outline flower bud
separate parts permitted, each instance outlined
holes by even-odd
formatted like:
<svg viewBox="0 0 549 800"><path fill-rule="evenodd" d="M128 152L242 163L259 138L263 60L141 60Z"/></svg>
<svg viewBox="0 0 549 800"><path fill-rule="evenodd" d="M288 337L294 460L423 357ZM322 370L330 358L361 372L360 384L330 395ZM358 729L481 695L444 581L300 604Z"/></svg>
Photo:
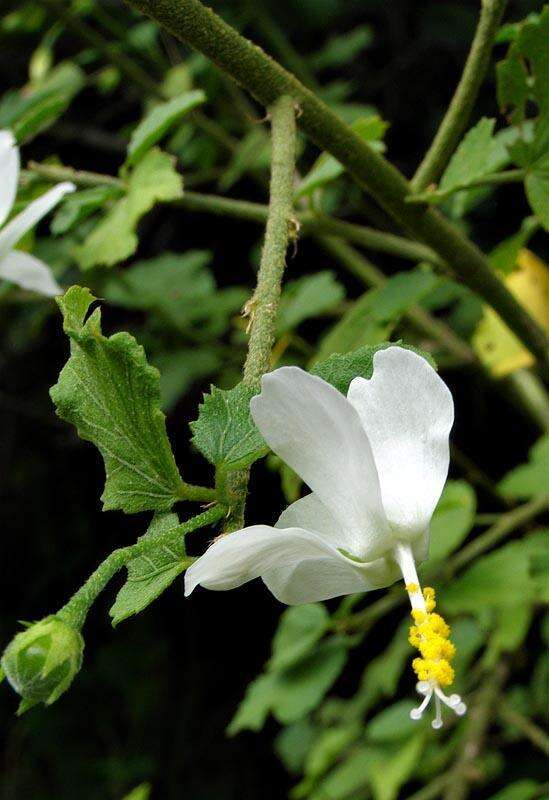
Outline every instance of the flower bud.
<svg viewBox="0 0 549 800"><path fill-rule="evenodd" d="M52 615L30 625L15 636L6 649L1 660L1 666L11 686L22 698L17 714L22 713L40 702L49 705L56 701L69 686L81 667L84 644L81 634L61 618Z"/></svg>

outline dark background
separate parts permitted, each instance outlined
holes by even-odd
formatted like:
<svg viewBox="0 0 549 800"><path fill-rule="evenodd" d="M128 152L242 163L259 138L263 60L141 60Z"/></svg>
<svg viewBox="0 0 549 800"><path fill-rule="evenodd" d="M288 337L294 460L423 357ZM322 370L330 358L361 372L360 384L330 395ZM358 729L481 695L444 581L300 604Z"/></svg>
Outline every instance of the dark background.
<svg viewBox="0 0 549 800"><path fill-rule="evenodd" d="M279 800L292 783L271 750L276 726L272 722L259 734L227 739L224 732L245 689L269 655L269 645L281 608L259 582L225 594L198 590L189 601L184 599L181 579L144 613L112 631L107 615L117 583L97 602L86 626L85 666L68 693L48 711L40 708L16 720L16 696L4 686L0 694L2 800L119 798L143 779L153 783L153 798L200 800ZM48 395L68 352L55 314L30 346L15 350L6 345L10 314L0 320L0 525L2 532L0 645L9 642L19 619L37 619L56 609L113 547L129 543L146 528L147 519L100 512L99 496L104 477L100 456L91 445L78 441L73 430L56 418ZM300 53L311 52L328 36L366 22L374 28L375 43L352 67L356 101L374 103L392 124L387 137L389 157L408 175L412 174L434 131L460 73L476 21L479 2L355 0L270 0L269 7ZM519 418L499 396L468 374L445 374L456 396L457 418L454 440L496 479L523 456L537 432ZM186 214L184 224L169 211L161 210L161 219L168 227L170 248L177 251L193 247L213 249L217 283L254 283L249 253L259 234L253 225ZM520 188L508 187L474 215L474 236L486 248L517 229L527 211ZM209 481L208 471L188 447L188 427L205 386L196 386L168 418L169 431L183 475L191 482ZM113 174L119 165L117 157L98 153L96 163L90 163L89 151L73 142L62 145L49 139L47 132L23 150L23 158L42 158L55 150L66 164ZM276 480L261 465L254 467L247 520L273 522L284 503ZM24 83L32 41L9 38L0 48L1 90ZM332 267L329 258L305 242L290 267L294 275ZM84 91L68 112L68 120L91 119L100 111L98 97ZM367 653L359 648L336 689L344 695L351 693ZM496 115L492 69L475 110L475 117ZM520 19L541 5L534 2L511 2L507 19ZM255 183L240 182L235 196L264 200ZM140 106L124 106L114 126L137 119ZM105 309L105 328L110 331L124 324L113 310ZM75 46L66 35L55 48L58 56L70 56ZM142 241L140 255L156 253L154 239ZM202 552L204 533L193 538L191 551ZM491 511L490 499L481 495L481 511ZM400 266L378 260L389 272ZM505 429L505 449L501 449L501 429ZM122 6L108 6L124 15ZM358 290L348 279L349 292Z"/></svg>

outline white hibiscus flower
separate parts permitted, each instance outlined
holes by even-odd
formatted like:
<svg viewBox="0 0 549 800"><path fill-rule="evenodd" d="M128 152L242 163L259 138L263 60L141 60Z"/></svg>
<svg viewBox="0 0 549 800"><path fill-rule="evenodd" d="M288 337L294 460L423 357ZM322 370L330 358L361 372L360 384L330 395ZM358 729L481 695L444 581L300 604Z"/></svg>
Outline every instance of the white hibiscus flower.
<svg viewBox="0 0 549 800"><path fill-rule="evenodd" d="M49 267L33 255L14 249L20 239L52 209L57 205L64 195L75 190L74 184L67 182L61 183L30 203L23 211L8 222L4 224L13 206L16 197L20 166L19 150L12 133L7 130L0 130L0 278L16 284L24 288L49 296L54 296L63 292L55 280Z"/></svg>
<svg viewBox="0 0 549 800"><path fill-rule="evenodd" d="M449 463L449 435L455 413L450 390L426 360L413 352L393 345L375 353L372 379L354 378L345 397L327 382L296 367L282 367L264 376L261 393L251 400L251 414L269 447L303 478L313 492L286 508L274 527L257 524L218 538L187 571L185 580L187 596L198 584L213 590L229 590L260 576L275 597L285 604L308 603L388 586L403 576L410 599L415 624L409 638L422 654L413 664L420 680L417 686L425 701L411 714L417 720L433 696L436 707L435 727L441 727L440 705L443 701L461 715L466 709L458 695L446 696L440 687L451 684L454 674L449 662L454 653L446 623L434 612L434 590L421 590L415 565L427 558L430 521L446 480Z"/></svg>

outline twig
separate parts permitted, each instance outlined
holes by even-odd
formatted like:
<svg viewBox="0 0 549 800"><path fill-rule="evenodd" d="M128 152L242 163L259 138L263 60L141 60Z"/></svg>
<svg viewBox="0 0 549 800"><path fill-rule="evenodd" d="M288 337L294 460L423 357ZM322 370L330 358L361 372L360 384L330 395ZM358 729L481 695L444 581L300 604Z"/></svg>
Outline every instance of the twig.
<svg viewBox="0 0 549 800"><path fill-rule="evenodd" d="M505 185L512 183L522 182L528 173L525 169L513 169L498 173L491 173L465 183L455 185L448 189L444 190L434 190L411 195L406 202L413 204L430 203L434 201L438 202L460 191L465 191L481 187Z"/></svg>
<svg viewBox="0 0 549 800"><path fill-rule="evenodd" d="M455 93L431 146L417 170L412 181L412 186L415 192L420 192L432 183L438 181L468 124L471 112L487 70L494 39L503 15L507 0L483 0L478 25L464 69Z"/></svg>
<svg viewBox="0 0 549 800"><path fill-rule="evenodd" d="M498 712L502 720L515 727L539 749L546 755L549 756L549 736L537 725L514 709L504 700L500 700L498 707Z"/></svg>
<svg viewBox="0 0 549 800"><path fill-rule="evenodd" d="M250 92L262 105L269 106L281 95L290 95L300 106L299 124L320 148L331 153L400 225L418 240L426 243L446 262L460 279L495 309L508 326L535 356L545 370L549 372L549 354L547 336L541 327L519 303L495 274L482 252L452 224L435 210L407 203L411 188L401 173L380 154L376 152L351 128L346 124L319 98L259 48L247 40L198 0L126 0L130 5L151 17L173 34L210 58Z"/></svg>

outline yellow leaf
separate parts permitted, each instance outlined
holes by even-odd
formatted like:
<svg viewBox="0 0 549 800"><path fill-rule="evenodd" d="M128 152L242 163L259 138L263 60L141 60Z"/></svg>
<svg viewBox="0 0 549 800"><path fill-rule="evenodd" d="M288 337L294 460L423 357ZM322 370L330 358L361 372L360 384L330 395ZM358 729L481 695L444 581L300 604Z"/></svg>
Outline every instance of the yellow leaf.
<svg viewBox="0 0 549 800"><path fill-rule="evenodd" d="M495 377L503 377L521 368L526 368L534 365L534 359L491 307L485 306L483 317L472 339L472 344L478 356ZM505 278L505 285L530 314L545 330L549 331L549 267L527 249L521 249L517 261L517 268Z"/></svg>

